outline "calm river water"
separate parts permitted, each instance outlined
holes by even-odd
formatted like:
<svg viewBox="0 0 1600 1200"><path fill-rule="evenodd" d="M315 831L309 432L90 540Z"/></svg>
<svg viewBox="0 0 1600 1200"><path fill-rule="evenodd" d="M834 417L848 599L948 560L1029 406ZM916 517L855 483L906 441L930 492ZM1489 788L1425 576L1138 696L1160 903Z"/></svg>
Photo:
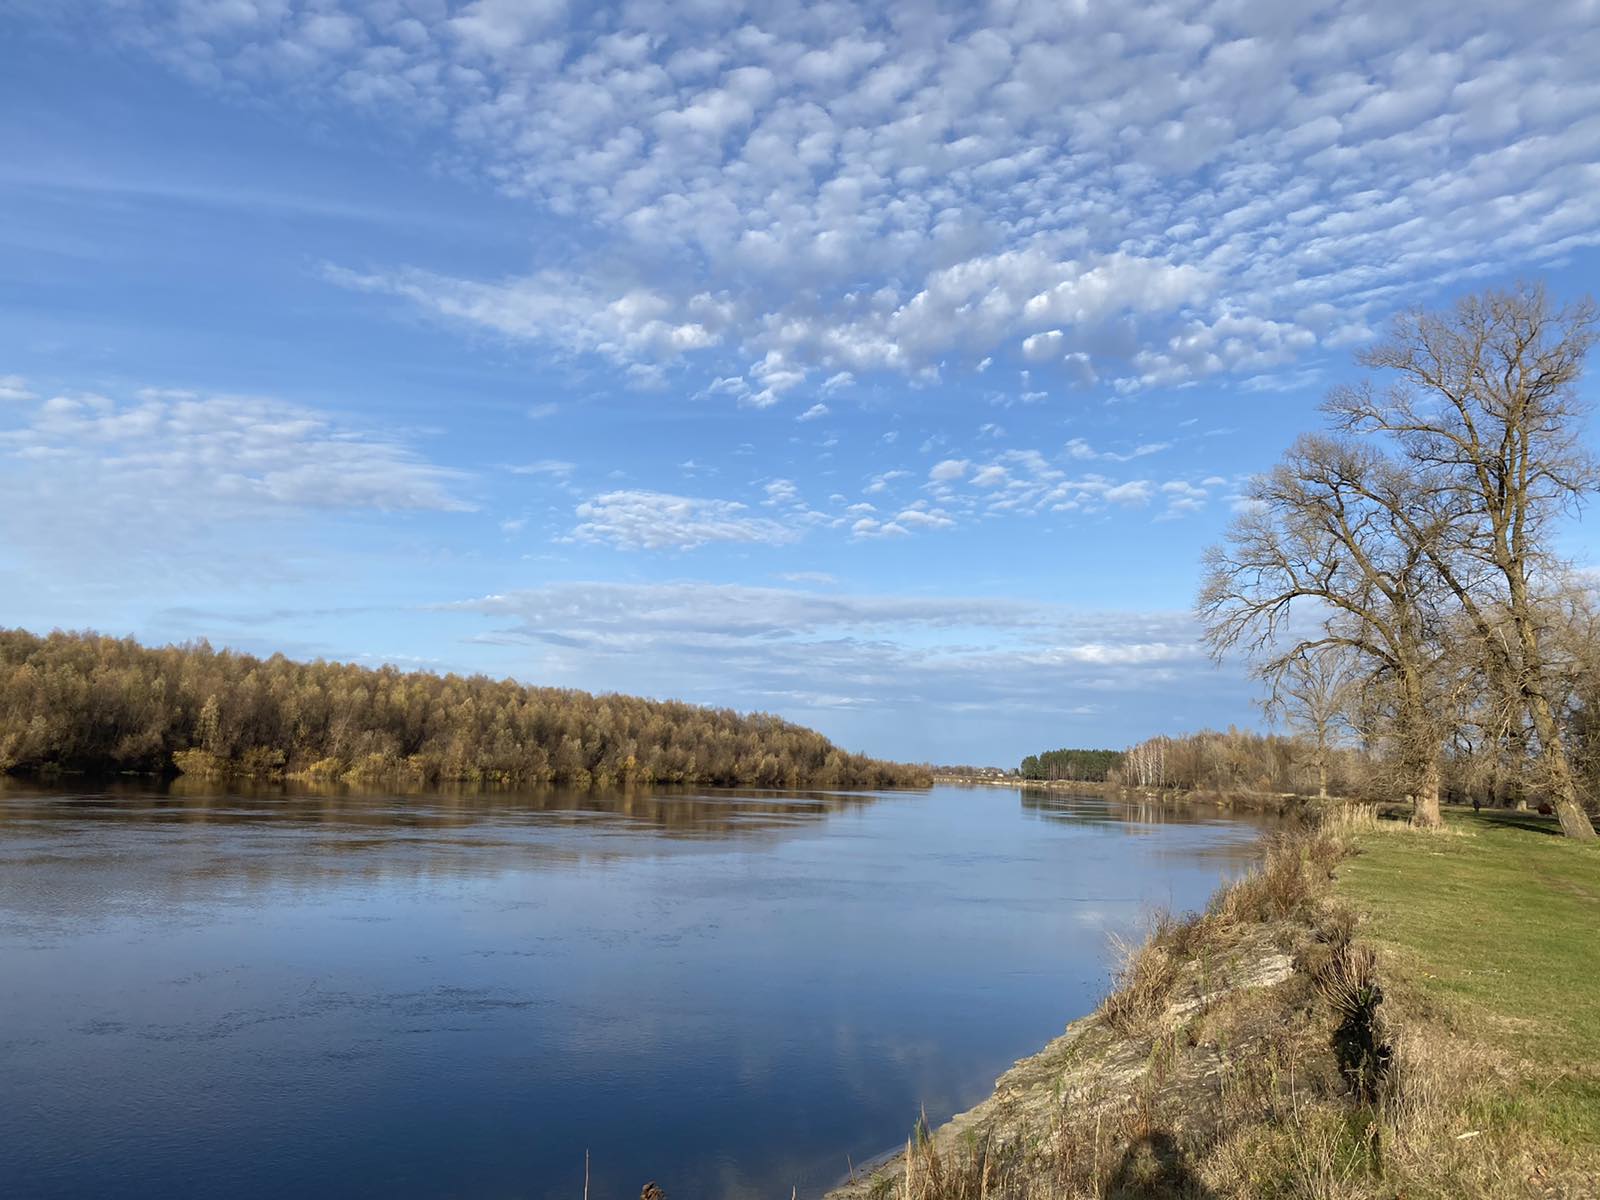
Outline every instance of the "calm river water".
<svg viewBox="0 0 1600 1200"><path fill-rule="evenodd" d="M581 1197L587 1149L593 1200L632 1200L654 1178L673 1200L815 1197L856 1162L903 1140L921 1108L934 1122L983 1098L998 1073L1090 1008L1106 983L1108 931L1135 929L1146 906L1192 907L1251 859L1257 824L1159 813L1108 800L985 788L879 795L708 793L387 795L42 789L0 789L0 1195L24 1197Z"/></svg>

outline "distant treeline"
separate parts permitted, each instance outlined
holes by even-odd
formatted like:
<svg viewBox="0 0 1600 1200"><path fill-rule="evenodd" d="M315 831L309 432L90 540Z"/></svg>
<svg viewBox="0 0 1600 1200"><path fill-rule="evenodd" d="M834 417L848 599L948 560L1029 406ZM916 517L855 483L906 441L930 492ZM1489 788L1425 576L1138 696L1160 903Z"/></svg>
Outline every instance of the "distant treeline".
<svg viewBox="0 0 1600 1200"><path fill-rule="evenodd" d="M1102 782L1124 762L1124 752L1106 749L1079 749L1063 748L1025 757L1020 764L1020 773L1024 779L1039 780L1057 780L1079 782Z"/></svg>
<svg viewBox="0 0 1600 1200"><path fill-rule="evenodd" d="M1225 731L1207 730L1179 736L1155 736L1123 750L1060 749L1026 757L1019 770L1023 779L1080 782L1107 782L1122 787L1187 791L1286 793L1324 791L1330 782L1340 794L1366 794L1384 786L1380 760L1351 747L1320 747L1313 739L1230 728Z"/></svg>
<svg viewBox="0 0 1600 1200"><path fill-rule="evenodd" d="M1335 790L1341 794L1366 794L1375 778L1379 764L1369 756L1352 749L1323 751L1321 764L1315 744L1306 739L1231 728L1225 731L1208 730L1180 736L1157 736L1138 743L1122 755L1115 781L1131 787L1228 792L1307 792L1317 789L1319 768L1329 770Z"/></svg>
<svg viewBox="0 0 1600 1200"><path fill-rule="evenodd" d="M1265 793L1343 796L1371 801L1388 801L1405 797L1404 765L1375 737L1358 734L1338 745L1322 743L1307 735L1287 736L1232 729L1148 738L1126 750L1123 764L1110 776L1113 783L1133 788L1224 793ZM1527 800L1537 804L1544 798L1538 774L1496 761L1464 743L1450 748L1441 758L1441 795L1448 802L1511 806ZM1582 726L1574 725L1572 744L1580 770L1577 780L1581 802L1592 812L1600 795L1600 757Z"/></svg>
<svg viewBox="0 0 1600 1200"><path fill-rule="evenodd" d="M299 663L278 655L265 659L213 648L204 642L158 648L90 633L56 633L43 637L19 630L0 632L0 771L127 771L269 778L295 776L365 782L393 780L594 785L653 783L772 787L915 787L932 783L927 770L844 752L816 732L767 714L744 715L677 702L524 686L516 682L325 662Z"/></svg>

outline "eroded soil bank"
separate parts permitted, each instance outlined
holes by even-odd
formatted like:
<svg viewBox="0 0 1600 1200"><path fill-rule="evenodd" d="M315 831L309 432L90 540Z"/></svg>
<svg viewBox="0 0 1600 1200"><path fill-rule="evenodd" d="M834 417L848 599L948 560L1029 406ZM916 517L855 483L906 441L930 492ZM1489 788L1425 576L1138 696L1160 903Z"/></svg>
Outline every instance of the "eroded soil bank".
<svg viewBox="0 0 1600 1200"><path fill-rule="evenodd" d="M1532 1100L1549 1070L1519 1053L1510 1027L1442 1002L1413 950L1371 936L1373 904L1403 906L1417 885L1397 874L1390 894L1351 903L1337 876L1361 855L1403 859L1414 872L1453 870L1450 848L1473 829L1428 835L1397 831L1368 808L1338 812L1318 828L1271 839L1262 868L1218 894L1204 914L1182 921L1158 920L1148 940L1128 953L1115 990L1099 1009L1002 1075L991 1097L933 1131L915 1128L904 1148L831 1192L830 1200L1063 1200L1075 1197L1201 1199L1228 1197L1592 1197L1600 1194L1600 1153L1586 1138L1564 1134Z"/></svg>
<svg viewBox="0 0 1600 1200"><path fill-rule="evenodd" d="M1194 1115L1209 1112L1220 1096L1228 1063L1221 1046L1230 1041L1233 1053L1255 1053L1275 1032L1269 1005L1256 1004L1257 1012L1247 1022L1240 994L1274 988L1294 976L1294 960L1266 930L1208 963L1207 979L1192 971L1147 1035L1130 1036L1096 1014L1077 1020L1040 1052L1020 1061L998 1079L993 1095L930 1133L913 1133L923 1142L898 1151L829 1194L830 1200L878 1200L883 1197L943 1195L929 1189L976 1147L987 1147L991 1164L1027 1152L1039 1138L1061 1140L1066 1115L1091 1136L1086 1149L1103 1153L1104 1161L1089 1160L1089 1177L1099 1178L1109 1166L1112 1180L1148 1171L1137 1162L1142 1152L1165 1159L1159 1170L1174 1178L1188 1173L1178 1150ZM1215 1044L1202 1048L1186 1044L1209 1020ZM908 1156L913 1165L912 1191L905 1192ZM918 1187L917 1173L935 1177ZM1169 1119L1151 1122L1158 1112Z"/></svg>

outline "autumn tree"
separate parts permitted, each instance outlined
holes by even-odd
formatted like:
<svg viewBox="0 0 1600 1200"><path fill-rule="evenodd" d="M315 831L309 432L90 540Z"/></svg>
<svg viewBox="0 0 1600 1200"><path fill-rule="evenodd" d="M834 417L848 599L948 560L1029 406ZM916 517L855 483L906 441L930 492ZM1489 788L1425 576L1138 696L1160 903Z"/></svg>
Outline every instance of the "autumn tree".
<svg viewBox="0 0 1600 1200"><path fill-rule="evenodd" d="M524 686L512 681L320 662L303 663L217 651L205 643L154 648L98 635L0 630L0 771L173 771L265 778L293 775L367 783L456 781L521 785L553 782L575 786L638 783L858 787L926 786L927 771L843 752L820 734L768 714L744 714L675 702Z"/></svg>

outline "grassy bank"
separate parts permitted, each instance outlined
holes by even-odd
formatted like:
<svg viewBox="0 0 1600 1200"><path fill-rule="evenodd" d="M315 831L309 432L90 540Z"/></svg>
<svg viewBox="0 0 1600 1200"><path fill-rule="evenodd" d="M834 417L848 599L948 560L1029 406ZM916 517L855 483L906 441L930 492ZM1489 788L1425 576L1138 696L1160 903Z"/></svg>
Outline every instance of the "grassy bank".
<svg viewBox="0 0 1600 1200"><path fill-rule="evenodd" d="M1058 1200L1077 1196L1203 1198L1593 1197L1600 1192L1600 854L1552 835L1555 827L1527 814L1453 816L1444 833L1419 834L1362 809L1345 809L1320 828L1273 841L1261 869L1218 894L1206 914L1157 919L1148 939L1128 951L1114 991L1098 1012L1004 1076L991 1099L937 1131L917 1130L902 1156L838 1195L903 1200Z"/></svg>
<svg viewBox="0 0 1600 1200"><path fill-rule="evenodd" d="M1362 937L1379 949L1393 1003L1492 1056L1500 1072L1493 1121L1509 1128L1524 1127L1572 1149L1600 1147L1600 851L1560 836L1555 819L1527 813L1460 814L1449 817L1450 837L1401 832L1360 839L1360 852L1340 870L1337 891L1363 914Z"/></svg>

